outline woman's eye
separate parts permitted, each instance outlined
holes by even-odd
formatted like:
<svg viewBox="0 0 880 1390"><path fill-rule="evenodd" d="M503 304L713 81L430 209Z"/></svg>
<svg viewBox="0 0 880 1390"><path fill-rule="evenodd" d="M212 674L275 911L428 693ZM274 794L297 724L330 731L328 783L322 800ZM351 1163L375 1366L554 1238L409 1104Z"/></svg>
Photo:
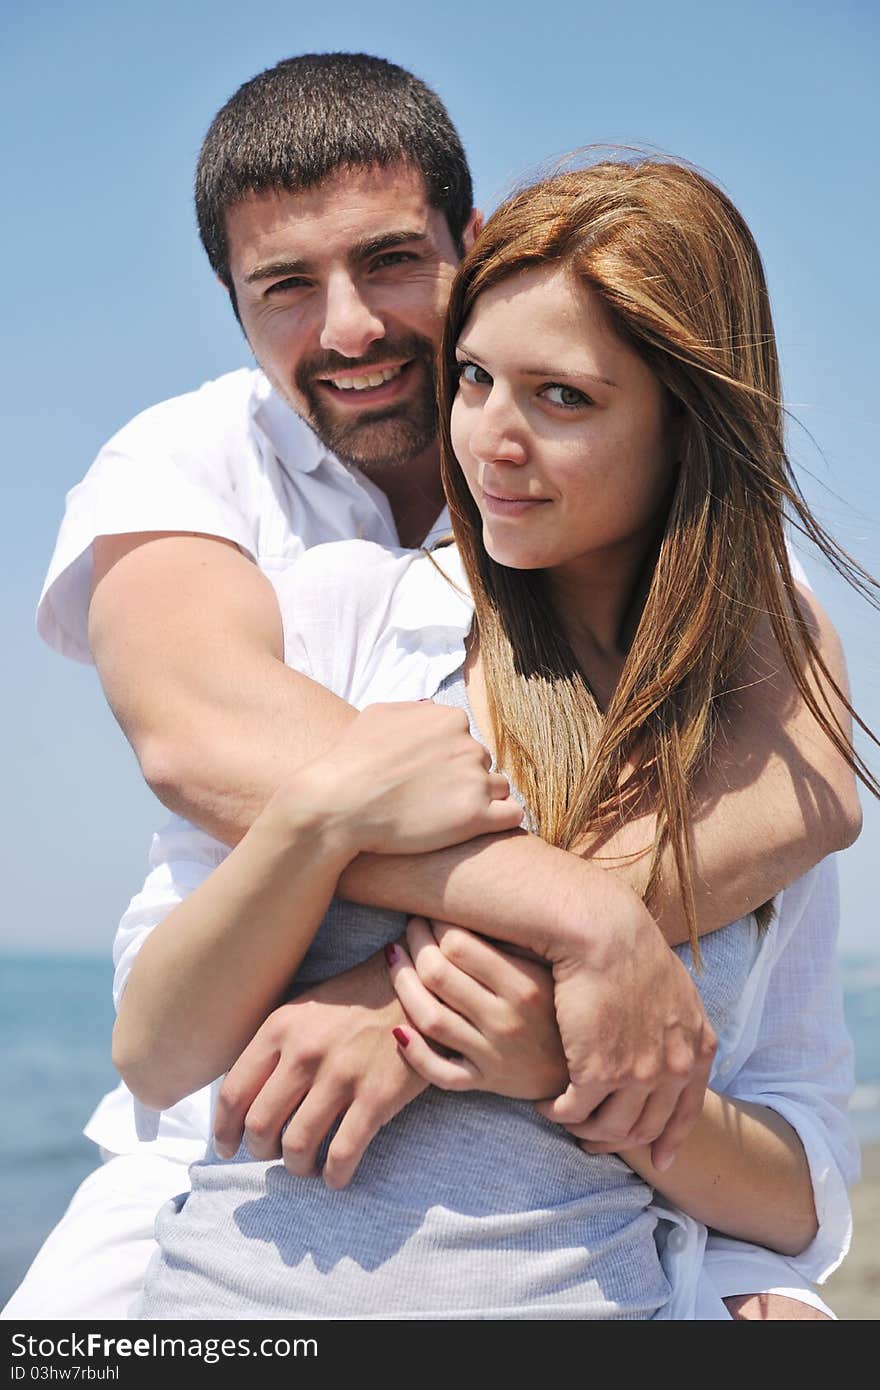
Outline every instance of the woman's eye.
<svg viewBox="0 0 880 1390"><path fill-rule="evenodd" d="M491 386L492 379L489 373L475 363L467 362L459 362L459 379L467 382L472 385Z"/></svg>
<svg viewBox="0 0 880 1390"><path fill-rule="evenodd" d="M545 388L542 393L551 403L570 408L589 404L588 398L580 391L570 386L559 384L552 384Z"/></svg>

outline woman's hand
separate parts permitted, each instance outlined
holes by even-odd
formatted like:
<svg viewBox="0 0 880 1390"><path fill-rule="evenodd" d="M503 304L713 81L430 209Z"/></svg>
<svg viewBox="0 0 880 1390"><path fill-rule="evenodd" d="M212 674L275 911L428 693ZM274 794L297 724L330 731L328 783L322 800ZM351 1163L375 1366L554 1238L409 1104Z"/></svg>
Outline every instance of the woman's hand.
<svg viewBox="0 0 880 1390"><path fill-rule="evenodd" d="M523 816L504 776L491 770L490 754L470 736L465 712L426 701L372 705L357 716L327 753L301 770L290 785L278 791L264 813L274 821L288 817L293 826L316 814L333 840L342 846L349 859L361 852L408 854L439 850L477 836L515 829Z"/></svg>
<svg viewBox="0 0 880 1390"><path fill-rule="evenodd" d="M413 1026L394 1030L405 1059L421 1078L447 1090L481 1090L515 1098L534 1100L558 1095L568 1085L568 1073L555 1019L553 979L546 966L503 950L462 928L414 916L407 927L408 953L400 944L387 948L392 984ZM457 1055L443 1057L426 1042L426 1037Z"/></svg>

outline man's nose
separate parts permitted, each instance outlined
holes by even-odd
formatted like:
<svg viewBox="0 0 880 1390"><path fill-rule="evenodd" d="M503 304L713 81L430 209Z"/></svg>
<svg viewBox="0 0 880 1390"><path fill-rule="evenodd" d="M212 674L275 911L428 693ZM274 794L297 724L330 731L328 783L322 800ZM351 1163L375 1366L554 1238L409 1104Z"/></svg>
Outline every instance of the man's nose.
<svg viewBox="0 0 880 1390"><path fill-rule="evenodd" d="M348 274L333 277L327 287L324 321L320 339L321 348L352 359L361 357L372 343L385 336L385 327L383 321L365 299L355 281Z"/></svg>

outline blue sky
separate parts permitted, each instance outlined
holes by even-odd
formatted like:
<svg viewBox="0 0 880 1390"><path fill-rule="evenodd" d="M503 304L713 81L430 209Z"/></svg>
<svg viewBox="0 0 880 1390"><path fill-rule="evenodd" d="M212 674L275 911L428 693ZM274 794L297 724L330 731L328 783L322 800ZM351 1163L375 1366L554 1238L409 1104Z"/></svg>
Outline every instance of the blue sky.
<svg viewBox="0 0 880 1390"><path fill-rule="evenodd" d="M5 575L1 603L10 656L0 688L0 725L6 730L6 787L0 817L7 866L0 946L99 951L109 946L119 913L142 879L150 829L161 815L103 701L94 672L61 660L38 643L32 616L67 489L77 481L104 440L139 409L249 361L249 353L198 245L189 195L195 156L211 115L243 80L293 52L345 49L372 51L413 69L444 96L472 160L479 203L490 208L512 181L568 150L593 142L646 143L692 160L720 180L748 218L765 256L781 347L787 398L798 421L790 440L808 495L834 534L875 574L880 574L876 325L880 320L876 243L878 216L876 80L878 12L871 0L840 0L834 5L746 0L734 7L695 2L594 4L561 0L550 9L518 3L308 6L264 0L256 8L217 0L153 0L148 4L18 2L4 17L0 118L7 135L3 230L6 474L13 495L2 516ZM880 619L803 557L845 640L857 705L880 729ZM843 859L844 945L879 948L874 865L880 840L880 813L867 805L863 840Z"/></svg>

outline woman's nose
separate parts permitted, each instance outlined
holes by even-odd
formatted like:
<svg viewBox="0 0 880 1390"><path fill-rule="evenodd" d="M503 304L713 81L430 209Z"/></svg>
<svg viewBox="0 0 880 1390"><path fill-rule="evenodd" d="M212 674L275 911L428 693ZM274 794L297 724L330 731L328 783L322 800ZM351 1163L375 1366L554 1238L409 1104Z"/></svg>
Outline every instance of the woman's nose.
<svg viewBox="0 0 880 1390"><path fill-rule="evenodd" d="M472 429L470 441L471 450L475 457L485 463L505 462L515 465L521 465L527 462L526 434L523 419L512 397L496 383L482 402Z"/></svg>
<svg viewBox="0 0 880 1390"><path fill-rule="evenodd" d="M384 322L365 300L356 283L347 274L333 278L327 286L324 317L320 340L322 349L334 351L345 357L355 359L363 356L371 344L385 336Z"/></svg>

